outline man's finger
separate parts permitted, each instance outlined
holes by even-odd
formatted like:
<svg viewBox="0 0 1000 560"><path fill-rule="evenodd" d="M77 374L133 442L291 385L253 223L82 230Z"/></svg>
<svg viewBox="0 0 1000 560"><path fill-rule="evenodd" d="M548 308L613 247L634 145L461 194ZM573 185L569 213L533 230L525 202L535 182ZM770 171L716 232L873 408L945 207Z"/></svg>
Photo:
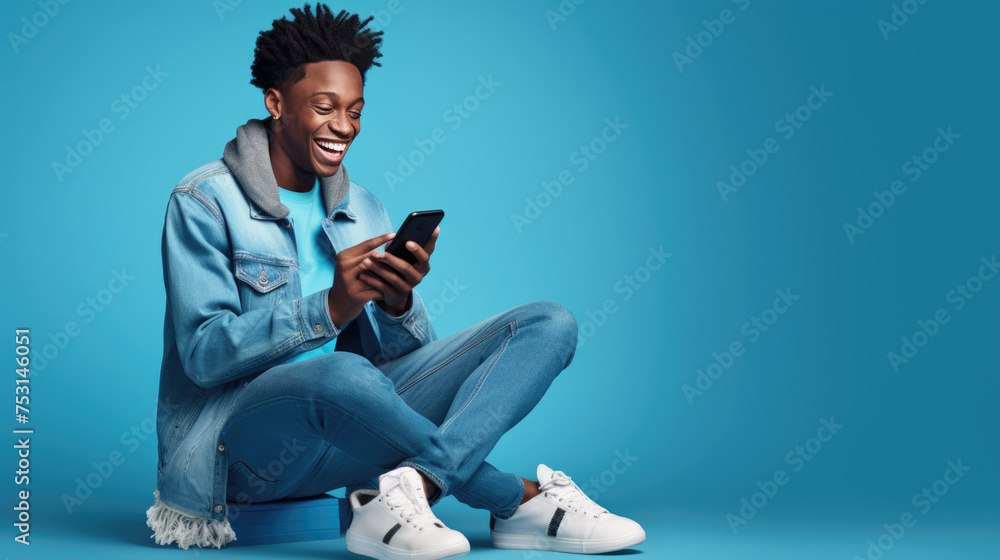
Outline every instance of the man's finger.
<svg viewBox="0 0 1000 560"><path fill-rule="evenodd" d="M376 257L372 259L373 265L380 270L384 268L390 269L393 274L400 277L411 285L411 287L419 283L421 277L415 267L421 264L420 259L416 264L412 265L406 261L388 252L382 254L376 253Z"/></svg>
<svg viewBox="0 0 1000 560"><path fill-rule="evenodd" d="M366 270L359 275L360 280L380 290L383 295L387 297L398 298L403 293L403 288L399 288L385 278Z"/></svg>
<svg viewBox="0 0 1000 560"><path fill-rule="evenodd" d="M412 241L405 244L405 248L412 253L416 260L416 262L411 265L414 269L420 267L429 260L429 254L424 248ZM387 259L393 255L387 253L386 256ZM413 248L409 247L412 243ZM395 262L392 263L396 266Z"/></svg>
<svg viewBox="0 0 1000 560"><path fill-rule="evenodd" d="M428 256L433 253L436 246L436 241L440 232L440 228L439 226L434 229L428 241L423 248Z"/></svg>
<svg viewBox="0 0 1000 560"><path fill-rule="evenodd" d="M378 300L383 299L384 293L378 286L372 285L375 283L366 280L364 275L369 274L362 270L356 277L357 283L355 287L354 297L368 301L371 300Z"/></svg>
<svg viewBox="0 0 1000 560"><path fill-rule="evenodd" d="M369 251L373 250L391 240L396 235L394 231L371 238L351 247L342 250L341 253L346 252L348 256L353 256L365 253Z"/></svg>

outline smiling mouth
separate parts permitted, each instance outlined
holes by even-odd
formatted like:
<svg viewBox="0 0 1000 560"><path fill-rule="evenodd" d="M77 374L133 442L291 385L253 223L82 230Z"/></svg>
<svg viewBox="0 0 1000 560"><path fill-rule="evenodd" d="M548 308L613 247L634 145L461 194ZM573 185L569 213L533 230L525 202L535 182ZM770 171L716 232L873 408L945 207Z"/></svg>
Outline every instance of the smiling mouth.
<svg viewBox="0 0 1000 560"><path fill-rule="evenodd" d="M333 142L322 140L315 140L315 143L324 151L330 154L335 155L343 154L347 147L347 143L341 142Z"/></svg>

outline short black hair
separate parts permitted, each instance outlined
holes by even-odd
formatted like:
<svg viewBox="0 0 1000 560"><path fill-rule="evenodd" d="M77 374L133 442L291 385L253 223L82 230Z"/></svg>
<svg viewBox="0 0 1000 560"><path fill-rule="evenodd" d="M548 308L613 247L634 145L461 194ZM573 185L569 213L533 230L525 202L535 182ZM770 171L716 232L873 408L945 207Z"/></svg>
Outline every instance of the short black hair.
<svg viewBox="0 0 1000 560"><path fill-rule="evenodd" d="M307 2L303 9L293 8L289 10L294 17L291 22L284 17L274 20L271 29L260 32L256 42L254 61L251 67L252 79L250 83L264 91L270 88L283 89L293 84L305 76L304 64L329 60L342 60L353 64L359 69L364 83L366 73L371 66L382 66L375 60L382 56L380 49L383 32L366 29L373 16L363 20L356 14L351 14L342 9L335 17L326 5L317 2L314 15Z"/></svg>

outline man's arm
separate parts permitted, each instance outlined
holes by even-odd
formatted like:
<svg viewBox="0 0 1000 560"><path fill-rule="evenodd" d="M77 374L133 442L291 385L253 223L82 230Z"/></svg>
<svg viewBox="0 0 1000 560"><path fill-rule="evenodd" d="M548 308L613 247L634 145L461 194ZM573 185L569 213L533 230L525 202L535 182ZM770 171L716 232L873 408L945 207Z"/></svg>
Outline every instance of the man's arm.
<svg viewBox="0 0 1000 560"><path fill-rule="evenodd" d="M172 313L179 355L186 374L200 387L207 388L253 373L282 358L299 345L305 350L322 345L339 334L331 318L328 300L328 289L296 299L287 300L272 308L242 312L237 282L233 275L228 238L221 212L203 193L193 189L174 191L168 203L162 242L162 253L165 285Z"/></svg>
<svg viewBox="0 0 1000 560"><path fill-rule="evenodd" d="M379 326L383 358L388 361L406 354L421 346L438 339L427 310L417 290L413 289L411 293L411 303L409 308L399 316L394 316L385 311L380 305L376 305L374 315Z"/></svg>
<svg viewBox="0 0 1000 560"><path fill-rule="evenodd" d="M431 319L415 287L409 290L408 296L400 306L386 304L384 300L376 300L374 315L379 327L382 349L382 358L389 360L404 355L425 344L438 339L432 325ZM429 256L433 253L440 228L436 227L425 247L416 250L414 254L417 258L416 267L421 274L420 279L429 271ZM369 269L369 273L377 275L379 266L392 266L393 262L405 264L401 259L390 254L381 259L386 262L374 263L376 269ZM392 229L391 220L383 207L382 212L385 223Z"/></svg>

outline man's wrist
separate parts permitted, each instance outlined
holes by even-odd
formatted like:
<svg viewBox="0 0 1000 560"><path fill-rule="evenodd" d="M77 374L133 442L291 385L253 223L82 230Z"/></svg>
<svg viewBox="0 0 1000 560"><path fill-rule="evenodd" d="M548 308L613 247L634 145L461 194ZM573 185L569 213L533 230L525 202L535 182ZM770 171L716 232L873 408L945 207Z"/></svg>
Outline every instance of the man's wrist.
<svg viewBox="0 0 1000 560"><path fill-rule="evenodd" d="M338 319L334 305L333 294L332 288L327 291L327 302L328 314L332 323L334 328L340 331L342 324L338 326Z"/></svg>
<svg viewBox="0 0 1000 560"><path fill-rule="evenodd" d="M385 304L384 300L378 300L376 303L381 309L391 316L398 317L407 312L412 306L412 289L407 295L407 299L399 306L390 306Z"/></svg>

